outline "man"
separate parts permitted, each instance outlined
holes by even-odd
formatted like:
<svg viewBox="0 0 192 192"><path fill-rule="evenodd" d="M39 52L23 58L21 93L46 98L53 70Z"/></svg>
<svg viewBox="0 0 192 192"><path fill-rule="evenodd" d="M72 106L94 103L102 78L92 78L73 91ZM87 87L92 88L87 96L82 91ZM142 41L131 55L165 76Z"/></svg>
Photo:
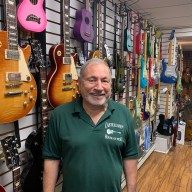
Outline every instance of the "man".
<svg viewBox="0 0 192 192"><path fill-rule="evenodd" d="M121 179L123 168L125 173L128 192L136 192L136 186L137 162L138 153L132 119L130 112L125 106L114 101L110 100L111 92L111 78L110 71L106 63L99 59L94 58L88 61L81 69L79 80L79 89L81 97L72 102L59 106L52 112L47 132L43 151L44 165L44 169L43 182L44 192L53 192L57 178L59 165L61 158L63 173L63 183L62 192L121 192Z"/></svg>

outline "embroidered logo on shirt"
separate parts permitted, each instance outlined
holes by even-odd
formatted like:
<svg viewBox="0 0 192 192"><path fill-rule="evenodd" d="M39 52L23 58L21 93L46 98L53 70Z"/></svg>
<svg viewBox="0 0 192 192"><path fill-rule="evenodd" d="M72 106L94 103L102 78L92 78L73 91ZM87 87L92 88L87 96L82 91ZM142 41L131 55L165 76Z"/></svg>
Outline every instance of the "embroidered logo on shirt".
<svg viewBox="0 0 192 192"><path fill-rule="evenodd" d="M114 123L110 123L106 122L105 125L106 132L105 137L105 139L114 140L122 142L123 141L122 134L122 130L124 127L125 126L120 124ZM116 128L116 130L113 129Z"/></svg>

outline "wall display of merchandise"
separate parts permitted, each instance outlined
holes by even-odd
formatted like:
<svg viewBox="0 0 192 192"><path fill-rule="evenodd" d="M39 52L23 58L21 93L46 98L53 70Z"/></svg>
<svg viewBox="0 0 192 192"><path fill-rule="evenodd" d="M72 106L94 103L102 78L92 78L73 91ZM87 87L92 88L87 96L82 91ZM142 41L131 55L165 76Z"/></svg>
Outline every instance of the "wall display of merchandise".
<svg viewBox="0 0 192 192"><path fill-rule="evenodd" d="M0 24L1 29L0 34L0 91L0 99L1 103L0 108L0 161L1 167L0 172L1 178L0 183L6 191L13 191L22 189L27 192L34 191L42 191L42 169L41 150L50 114L53 109L61 104L69 102L79 97L77 81L80 68L88 59L96 57L104 60L108 65L112 73L112 99L125 105L131 110L134 122L134 127L138 146L140 150L140 158L138 164L139 169L155 149L155 141L157 129L173 128L173 120L180 120L177 111L178 107L174 108L172 104L179 100L185 87L184 81L188 81L183 73L183 66L177 50L176 30L161 32L155 25L151 23L149 18L142 17L141 13L133 11L126 2L115 1L63 0L44 0L34 3L27 1L4 0L0 2L1 19ZM62 175L58 175L56 191L61 191ZM125 184L125 179L123 175L122 180L122 188Z"/></svg>

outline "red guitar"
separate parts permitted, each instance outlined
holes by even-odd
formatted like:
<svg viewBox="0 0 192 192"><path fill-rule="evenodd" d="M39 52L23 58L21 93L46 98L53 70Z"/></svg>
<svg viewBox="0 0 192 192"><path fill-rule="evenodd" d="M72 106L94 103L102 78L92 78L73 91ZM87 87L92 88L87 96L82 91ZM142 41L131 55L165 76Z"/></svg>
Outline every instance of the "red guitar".
<svg viewBox="0 0 192 192"><path fill-rule="evenodd" d="M141 26L142 24L141 23L141 19L138 15L139 19L138 17L139 25L139 31L137 35L136 36L136 53L140 55L142 54L142 42L141 44L142 40Z"/></svg>
<svg viewBox="0 0 192 192"><path fill-rule="evenodd" d="M23 28L28 31L36 32L40 32L44 30L46 28L47 22L46 16L44 11L43 8L43 0L20 0L20 2L17 7L17 14L18 22L22 28Z"/></svg>
<svg viewBox="0 0 192 192"><path fill-rule="evenodd" d="M63 22L64 40L60 44L54 45L50 48L49 53L50 60L52 64L50 73L48 74L47 81L47 86L48 100L50 104L52 107L56 107L60 105L71 101L75 99L79 96L77 85L78 76L73 58L71 55L70 50L70 40L69 33L70 35L69 26L70 20L69 16L70 0L64 0L63 5Z"/></svg>
<svg viewBox="0 0 192 192"><path fill-rule="evenodd" d="M154 77L154 66L152 60L152 58L149 58L149 87L152 87L153 86L155 82Z"/></svg>
<svg viewBox="0 0 192 192"><path fill-rule="evenodd" d="M0 187L0 192L6 192L3 186L1 184Z"/></svg>

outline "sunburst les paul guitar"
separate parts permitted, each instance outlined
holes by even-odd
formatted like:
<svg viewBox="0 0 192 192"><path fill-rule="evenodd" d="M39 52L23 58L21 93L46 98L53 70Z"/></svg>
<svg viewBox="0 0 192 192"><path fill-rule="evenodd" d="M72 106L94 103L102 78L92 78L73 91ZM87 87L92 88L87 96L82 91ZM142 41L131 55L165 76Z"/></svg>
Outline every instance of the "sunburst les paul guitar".
<svg viewBox="0 0 192 192"><path fill-rule="evenodd" d="M37 95L37 90L36 83L33 77L28 70L27 63L30 56L31 50L30 46L28 45L22 48L18 46L18 40L17 25L15 0L6 0L6 9L7 27L7 31L1 31L0 34L0 95L0 123L7 123L12 122L19 119L27 114L33 107L35 103Z"/></svg>
<svg viewBox="0 0 192 192"><path fill-rule="evenodd" d="M48 100L50 104L52 107L56 107L60 105L71 101L75 99L79 96L77 85L78 77L74 61L72 55L71 57L70 48L70 43L69 22L69 10L70 0L64 0L63 5L63 22L64 40L60 44L54 45L51 48L49 52L49 56L52 64L52 67L50 72L48 75L47 80L47 84Z"/></svg>

